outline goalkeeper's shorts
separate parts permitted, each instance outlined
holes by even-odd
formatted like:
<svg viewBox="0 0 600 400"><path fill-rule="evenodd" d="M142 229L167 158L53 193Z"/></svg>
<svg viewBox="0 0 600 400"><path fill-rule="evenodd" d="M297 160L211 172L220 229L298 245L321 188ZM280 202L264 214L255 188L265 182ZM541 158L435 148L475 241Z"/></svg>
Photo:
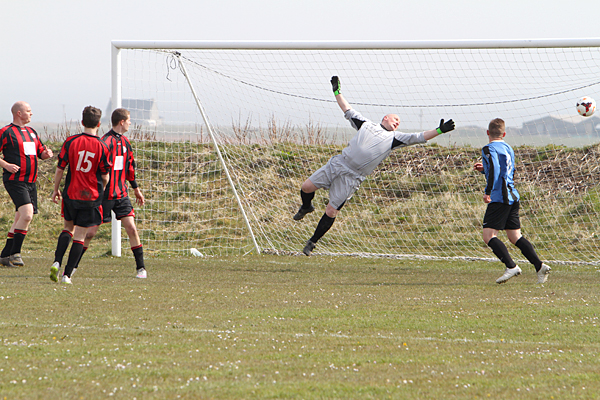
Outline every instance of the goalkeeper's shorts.
<svg viewBox="0 0 600 400"><path fill-rule="evenodd" d="M344 163L341 155L336 155L329 160L326 164L310 176L309 179L317 188L329 189L329 204L337 210L341 209L345 202L350 199L363 182L365 177L359 174Z"/></svg>

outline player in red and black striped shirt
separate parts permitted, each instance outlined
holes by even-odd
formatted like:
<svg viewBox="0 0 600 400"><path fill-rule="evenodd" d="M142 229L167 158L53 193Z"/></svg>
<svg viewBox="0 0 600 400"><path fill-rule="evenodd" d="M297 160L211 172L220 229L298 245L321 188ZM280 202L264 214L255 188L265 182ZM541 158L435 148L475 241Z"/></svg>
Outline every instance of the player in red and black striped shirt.
<svg viewBox="0 0 600 400"><path fill-rule="evenodd" d="M120 220L128 235L132 252L136 263L136 278L146 278L147 274L144 263L142 244L134 221L135 213L127 192L127 181L131 186L135 195L137 204L141 206L146 202L135 180L135 162L131 145L129 141L124 135L128 130L131 124L129 111L123 108L113 110L111 117L112 129L101 138L107 145L109 149L109 159L112 165L109 184L107 186L102 204L103 212L103 223L112 222L111 211L115 213L116 219ZM84 248L88 247L92 237L96 234L98 227L92 227L88 233Z"/></svg>
<svg viewBox="0 0 600 400"><path fill-rule="evenodd" d="M71 274L80 261L83 251L84 241L89 228L101 224L102 218L101 206L104 190L109 180L110 164L108 157L108 149L104 142L97 136L102 113L99 109L88 105L83 112L82 124L84 128L83 133L68 137L64 142L58 157L58 163L54 183L54 190L52 194L52 199L56 204L61 197L59 188L65 168L69 166L65 184L62 195L63 201L63 215L65 222L65 228L71 228L73 241L62 280L63 283L71 284ZM51 271L51 280L57 280L58 268L53 264Z"/></svg>
<svg viewBox="0 0 600 400"><path fill-rule="evenodd" d="M3 159L0 159L0 165L3 169L3 179L4 185L15 205L16 209L14 222L11 227L8 234L6 244L0 255L0 263L5 266L16 267L24 265L20 253L30 223L34 214L37 214L37 190L36 185L38 169L38 157L45 160L53 156L52 150L44 146L33 128L26 126L31 120L32 112L30 105L22 100L12 105L13 122L0 130L0 150L3 154Z"/></svg>

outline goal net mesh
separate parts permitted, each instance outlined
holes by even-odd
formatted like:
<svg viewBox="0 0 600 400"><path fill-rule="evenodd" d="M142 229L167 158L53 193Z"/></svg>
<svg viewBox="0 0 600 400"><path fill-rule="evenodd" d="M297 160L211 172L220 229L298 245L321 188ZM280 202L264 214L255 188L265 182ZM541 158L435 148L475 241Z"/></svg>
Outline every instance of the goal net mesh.
<svg viewBox="0 0 600 400"><path fill-rule="evenodd" d="M480 49L226 50L204 49L121 49L121 104L130 110L134 126L130 133L137 163L137 179L148 203L136 209L136 220L146 251L181 252L195 247L207 255L256 253L251 231L261 252L283 254L299 252L312 235L329 199L327 190L318 190L313 201L316 211L298 222L291 219L299 207L301 182L341 151L355 133L336 103L329 80L332 75L340 76L344 97L361 114L377 123L388 112L400 115L400 131L415 132L437 128L441 118L455 120L456 130L431 140L427 144L397 149L374 171L342 209L330 231L320 240L314 254L384 255L397 257L494 258L481 238L482 219L487 205L481 200L486 178L472 168L481 158L481 147L488 142L486 131L489 121L497 116L507 121L506 141L514 147L517 162L515 180L521 196L521 232L530 239L543 261L596 262L599 249L600 195L598 190L600 117L580 118L575 108L576 101L585 95L599 98L600 49L577 47L573 48ZM211 127L251 227L247 227L207 128ZM183 71L186 71L209 123L207 127ZM501 235L516 260L523 256Z"/></svg>

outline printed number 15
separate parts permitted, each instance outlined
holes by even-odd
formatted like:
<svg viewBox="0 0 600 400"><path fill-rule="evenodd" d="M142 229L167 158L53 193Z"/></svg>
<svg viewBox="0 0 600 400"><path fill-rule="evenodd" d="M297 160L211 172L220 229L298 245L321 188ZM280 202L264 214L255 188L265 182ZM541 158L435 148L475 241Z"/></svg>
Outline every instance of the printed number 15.
<svg viewBox="0 0 600 400"><path fill-rule="evenodd" d="M83 150L79 152L78 153L79 157L78 158L77 167L76 165L76 170L79 171L86 173L90 171L92 167L92 163L90 159L92 159L95 157L95 153L94 153L87 151Z"/></svg>

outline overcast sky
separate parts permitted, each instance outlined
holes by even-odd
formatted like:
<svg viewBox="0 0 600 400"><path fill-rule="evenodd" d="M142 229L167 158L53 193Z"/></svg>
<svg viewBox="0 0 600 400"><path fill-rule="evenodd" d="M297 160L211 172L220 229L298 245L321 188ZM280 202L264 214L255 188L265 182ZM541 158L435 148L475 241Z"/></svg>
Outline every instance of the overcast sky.
<svg viewBox="0 0 600 400"><path fill-rule="evenodd" d="M570 0L342 0L209 0L186 1L180 0L105 0L94 2L86 0L1 0L0 46L2 58L0 65L0 121L11 121L10 107L17 100L26 100L32 105L34 122L78 121L83 107L90 104L105 110L110 96L110 74L111 40L437 40L460 39L523 39L600 37L600 1L574 2Z"/></svg>

